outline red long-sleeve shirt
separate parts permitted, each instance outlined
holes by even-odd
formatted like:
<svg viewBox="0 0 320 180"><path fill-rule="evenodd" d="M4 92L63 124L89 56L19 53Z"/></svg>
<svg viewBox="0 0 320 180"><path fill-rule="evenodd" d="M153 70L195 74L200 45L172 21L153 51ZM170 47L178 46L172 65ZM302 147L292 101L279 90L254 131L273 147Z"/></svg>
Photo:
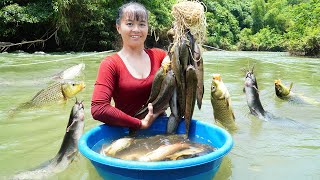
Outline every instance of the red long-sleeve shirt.
<svg viewBox="0 0 320 180"><path fill-rule="evenodd" d="M166 52L160 49L153 48L144 50L149 55L151 63L151 70L149 76L143 79L138 79L132 76L128 70L120 57L117 53L107 57L101 62L94 87L91 105L91 113L93 118L109 125L128 127L134 129L140 129L141 125L140 119L134 118L134 114L146 103L150 95L152 83L155 74L160 67L162 61L166 55ZM110 104L112 97L115 103L115 108Z"/></svg>

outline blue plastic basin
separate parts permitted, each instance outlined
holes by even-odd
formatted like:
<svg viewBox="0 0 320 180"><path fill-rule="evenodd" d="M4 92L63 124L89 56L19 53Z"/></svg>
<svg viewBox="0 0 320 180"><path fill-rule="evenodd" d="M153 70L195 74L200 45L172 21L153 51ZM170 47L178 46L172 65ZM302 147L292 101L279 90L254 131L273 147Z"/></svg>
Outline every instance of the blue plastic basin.
<svg viewBox="0 0 320 180"><path fill-rule="evenodd" d="M182 160L170 161L148 162L144 162L123 160L101 155L96 151L101 148L102 142L111 142L128 134L128 129L119 127L109 126L104 124L93 128L88 131L80 138L78 146L81 153L90 160L102 178L110 180L125 179L143 179L162 180L166 179L171 180L176 179L201 180L212 179L220 166L222 159L231 149L233 145L233 141L231 135L225 130L217 126L196 120L192 120L189 132L189 139L196 142L208 144L218 148L216 151L202 156ZM168 117L159 117L148 130L138 130L138 134L152 135L165 133ZM185 124L182 120L177 129L177 134L181 134L185 133Z"/></svg>

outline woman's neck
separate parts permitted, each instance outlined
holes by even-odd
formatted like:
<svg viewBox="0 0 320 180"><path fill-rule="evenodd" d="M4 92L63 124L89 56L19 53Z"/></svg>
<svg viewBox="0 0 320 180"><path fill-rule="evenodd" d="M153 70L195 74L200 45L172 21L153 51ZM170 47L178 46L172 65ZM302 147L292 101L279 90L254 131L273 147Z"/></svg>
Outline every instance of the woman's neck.
<svg viewBox="0 0 320 180"><path fill-rule="evenodd" d="M137 47L133 48L129 47L124 47L118 52L123 55L136 56L140 56L144 54L145 53L144 48L145 47Z"/></svg>
<svg viewBox="0 0 320 180"><path fill-rule="evenodd" d="M122 48L118 53L118 54L126 66L131 75L139 79L146 78L150 74L151 66L150 58L144 50L145 49L139 49L141 50L135 49L135 50L126 48Z"/></svg>

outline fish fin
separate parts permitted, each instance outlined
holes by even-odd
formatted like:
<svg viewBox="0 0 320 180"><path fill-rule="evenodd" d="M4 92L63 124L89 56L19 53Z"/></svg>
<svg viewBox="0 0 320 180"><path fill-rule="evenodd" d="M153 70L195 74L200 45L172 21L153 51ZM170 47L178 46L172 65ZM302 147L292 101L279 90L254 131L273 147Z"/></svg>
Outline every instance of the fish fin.
<svg viewBox="0 0 320 180"><path fill-rule="evenodd" d="M233 110L232 113L231 112L234 122L235 120L235 116Z"/></svg>
<svg viewBox="0 0 320 180"><path fill-rule="evenodd" d="M44 91L45 91L45 89L41 89L39 92L38 91L36 95L34 95L34 97L28 102L31 102L40 94Z"/></svg>
<svg viewBox="0 0 320 180"><path fill-rule="evenodd" d="M76 121L74 121L66 128L66 132L70 132L69 131L74 123Z"/></svg>
<svg viewBox="0 0 320 180"><path fill-rule="evenodd" d="M257 86L253 86L254 90L255 88L258 94L259 94L259 88L258 90Z"/></svg>
<svg viewBox="0 0 320 180"><path fill-rule="evenodd" d="M75 150L66 156L68 157L66 158L73 160L73 157L78 154L76 153L79 151Z"/></svg>
<svg viewBox="0 0 320 180"><path fill-rule="evenodd" d="M293 84L293 83L292 81L289 87L289 93L291 91Z"/></svg>

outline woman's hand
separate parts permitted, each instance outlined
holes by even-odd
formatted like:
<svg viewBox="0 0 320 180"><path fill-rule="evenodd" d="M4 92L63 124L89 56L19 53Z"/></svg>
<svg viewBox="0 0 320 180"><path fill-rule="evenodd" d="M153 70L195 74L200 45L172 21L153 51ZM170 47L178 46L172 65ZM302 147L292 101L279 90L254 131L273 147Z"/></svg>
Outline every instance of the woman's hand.
<svg viewBox="0 0 320 180"><path fill-rule="evenodd" d="M166 110L164 110L161 112L154 114L153 112L153 108L152 103L149 103L148 105L148 109L149 111L147 115L146 115L144 119L141 120L141 129L145 129L149 128L156 118Z"/></svg>

